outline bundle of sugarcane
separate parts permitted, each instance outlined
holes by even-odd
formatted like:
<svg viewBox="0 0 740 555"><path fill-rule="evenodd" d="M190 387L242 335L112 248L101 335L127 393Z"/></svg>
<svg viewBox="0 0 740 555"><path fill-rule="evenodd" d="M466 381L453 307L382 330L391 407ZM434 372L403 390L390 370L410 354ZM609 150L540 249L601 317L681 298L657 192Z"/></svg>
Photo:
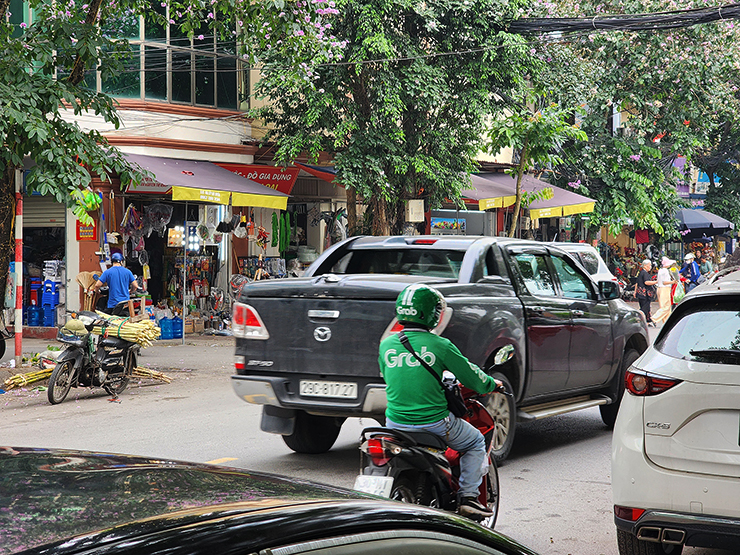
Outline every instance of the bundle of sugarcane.
<svg viewBox="0 0 740 555"><path fill-rule="evenodd" d="M100 316L106 319L109 323L104 327L96 325L93 329L93 333L99 335L105 334L123 339L127 341L133 342L145 347L151 346L153 341L160 337L160 330L153 321L146 319L138 321L131 320L133 319L114 316L110 316L99 312Z"/></svg>
<svg viewBox="0 0 740 555"><path fill-rule="evenodd" d="M26 385L49 378L52 372L52 369L46 369L23 374L16 374L7 379L4 383L4 388L8 390Z"/></svg>
<svg viewBox="0 0 740 555"><path fill-rule="evenodd" d="M167 383L171 383L172 378L161 372L156 371L143 367L138 366L133 370L132 374L134 377L149 378L153 379Z"/></svg>

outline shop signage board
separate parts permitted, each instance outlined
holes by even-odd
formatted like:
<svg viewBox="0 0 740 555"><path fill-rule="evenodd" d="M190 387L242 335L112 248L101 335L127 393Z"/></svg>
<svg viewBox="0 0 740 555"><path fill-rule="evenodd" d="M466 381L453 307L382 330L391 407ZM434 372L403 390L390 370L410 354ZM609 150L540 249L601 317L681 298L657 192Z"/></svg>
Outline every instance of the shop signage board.
<svg viewBox="0 0 740 555"><path fill-rule="evenodd" d="M215 163L219 166L241 176L288 195L290 194L297 179L300 170L297 168L284 168L272 166L239 164Z"/></svg>
<svg viewBox="0 0 740 555"><path fill-rule="evenodd" d="M82 224L78 219L76 225L76 241L98 241L97 225L94 221L92 225L86 225Z"/></svg>

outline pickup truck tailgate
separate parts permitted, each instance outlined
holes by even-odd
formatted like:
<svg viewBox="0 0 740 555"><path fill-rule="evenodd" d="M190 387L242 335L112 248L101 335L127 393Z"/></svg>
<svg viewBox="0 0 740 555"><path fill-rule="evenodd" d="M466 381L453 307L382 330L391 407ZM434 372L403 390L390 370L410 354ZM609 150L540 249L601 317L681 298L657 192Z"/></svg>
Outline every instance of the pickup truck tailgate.
<svg viewBox="0 0 740 555"><path fill-rule="evenodd" d="M379 341L395 315L395 300L375 300L336 298L269 298L254 297L244 300L257 311L269 333L269 340L236 339L236 354L245 356L245 374L291 373L311 375L318 378L326 378L340 376L344 379L350 376L379 377L377 361Z"/></svg>

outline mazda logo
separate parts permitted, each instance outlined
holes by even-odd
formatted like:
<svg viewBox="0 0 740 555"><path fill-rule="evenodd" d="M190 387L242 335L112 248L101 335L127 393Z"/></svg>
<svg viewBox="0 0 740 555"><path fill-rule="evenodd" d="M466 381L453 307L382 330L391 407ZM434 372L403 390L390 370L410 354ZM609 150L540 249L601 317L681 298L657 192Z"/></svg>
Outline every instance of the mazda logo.
<svg viewBox="0 0 740 555"><path fill-rule="evenodd" d="M328 341L331 337L331 332L330 328L323 326L315 328L313 335L316 340L320 342L324 342Z"/></svg>

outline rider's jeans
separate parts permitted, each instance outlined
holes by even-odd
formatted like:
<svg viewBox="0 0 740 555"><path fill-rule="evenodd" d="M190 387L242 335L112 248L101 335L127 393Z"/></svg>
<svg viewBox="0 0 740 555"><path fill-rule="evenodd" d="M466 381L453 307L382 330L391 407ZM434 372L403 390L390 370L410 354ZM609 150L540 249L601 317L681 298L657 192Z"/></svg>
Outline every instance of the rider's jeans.
<svg viewBox="0 0 740 555"><path fill-rule="evenodd" d="M485 441L483 435L467 421L457 418L451 412L447 418L430 424L416 425L405 425L386 420L386 428L397 429L401 431L426 431L438 436L451 448L461 453L460 462L460 469L459 492L462 497L472 497L477 498L479 494L479 488L483 474L487 470L486 459Z"/></svg>

